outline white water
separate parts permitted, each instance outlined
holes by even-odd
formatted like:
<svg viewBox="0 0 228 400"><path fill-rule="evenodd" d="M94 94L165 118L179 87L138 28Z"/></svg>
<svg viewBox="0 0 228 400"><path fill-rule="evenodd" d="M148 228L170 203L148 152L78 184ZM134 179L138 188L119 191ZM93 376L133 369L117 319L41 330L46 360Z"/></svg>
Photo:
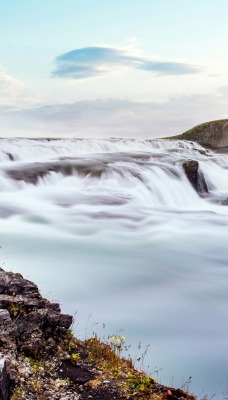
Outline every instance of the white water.
<svg viewBox="0 0 228 400"><path fill-rule="evenodd" d="M47 297L61 302L63 311L71 313L78 311L74 330L83 337L92 333L94 322L98 322L97 331L104 335L100 325L107 324L106 335L121 332L132 346L132 356L136 355L137 343L150 344L150 350L146 362L151 370L162 369L157 378L164 383L179 386L192 375L191 389L196 394L216 394L216 399L224 399L223 392L228 391L228 343L227 338L228 318L228 264L228 206L220 205L218 201L228 199L228 156L205 151L202 147L194 143L180 141L111 139L107 140L54 140L0 139L0 211L1 257L4 268L20 272L37 283ZM211 192L204 198L200 197L191 186L183 171L182 162L189 159L198 160ZM29 183L33 170L46 171L33 183Z"/></svg>

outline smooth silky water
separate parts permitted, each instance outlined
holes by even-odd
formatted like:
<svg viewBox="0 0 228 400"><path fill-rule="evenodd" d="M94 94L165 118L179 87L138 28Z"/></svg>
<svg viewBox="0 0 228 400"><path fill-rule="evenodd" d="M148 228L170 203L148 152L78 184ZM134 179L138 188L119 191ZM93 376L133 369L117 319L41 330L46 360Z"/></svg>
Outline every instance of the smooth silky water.
<svg viewBox="0 0 228 400"><path fill-rule="evenodd" d="M1 260L3 268L21 273L27 278L37 283L44 296L61 303L62 310L75 315L74 332L82 338L87 337L94 331L107 338L109 334L120 334L125 336L133 359L139 357L145 347L150 344L144 367L166 385L182 386L192 376L192 382L189 389L201 398L207 394L223 400L228 390L228 342L227 338L228 320L228 209L225 204L228 197L228 156L207 151L197 144L182 141L113 139L105 140L62 139L58 140L0 139L0 208ZM189 159L198 161L210 191L203 199L195 192L185 175L182 162ZM138 350L139 341L143 348Z"/></svg>

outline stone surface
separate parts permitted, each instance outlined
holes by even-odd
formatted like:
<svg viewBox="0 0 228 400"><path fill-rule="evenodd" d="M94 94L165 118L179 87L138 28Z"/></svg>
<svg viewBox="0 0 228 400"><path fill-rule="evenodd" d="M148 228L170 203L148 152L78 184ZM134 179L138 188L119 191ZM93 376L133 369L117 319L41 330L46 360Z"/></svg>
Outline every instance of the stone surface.
<svg viewBox="0 0 228 400"><path fill-rule="evenodd" d="M23 351L26 355L31 356L41 355L46 349L46 344L49 339L55 340L55 347L61 339L62 334L72 325L72 316L61 314L59 305L55 303L51 303L46 299L42 298L36 285L32 282L23 278L20 274L17 274L0 269L0 322L1 326L0 337L0 344L2 343L7 350L17 348L17 351Z"/></svg>
<svg viewBox="0 0 228 400"><path fill-rule="evenodd" d="M65 176L72 175L73 171L71 163L66 160L61 160L57 162L53 161L52 163L32 163L20 166L20 168L12 166L8 167L6 170L7 175L11 178L15 180L21 181L22 180L28 183L37 184L40 178L44 178L47 175L52 172L60 172Z"/></svg>
<svg viewBox="0 0 228 400"><path fill-rule="evenodd" d="M58 372L58 376L65 379L68 378L75 382L75 383L82 384L86 383L94 378L94 374L90 372L86 369L78 365L74 365L69 361L71 360L62 360Z"/></svg>
<svg viewBox="0 0 228 400"><path fill-rule="evenodd" d="M0 270L0 292L1 296L3 294L12 296L19 295L23 295L31 299L33 298L37 299L41 299L42 298L38 290L38 287L32 282L23 278L21 274L17 273L9 272L5 272L1 267Z"/></svg>
<svg viewBox="0 0 228 400"><path fill-rule="evenodd" d="M0 355L0 400L8 400L8 378L6 370L6 358Z"/></svg>
<svg viewBox="0 0 228 400"><path fill-rule="evenodd" d="M194 188L200 195L208 192L208 187L205 179L203 174L199 169L199 165L198 161L194 160L189 160L182 163L183 168L188 179Z"/></svg>
<svg viewBox="0 0 228 400"><path fill-rule="evenodd" d="M8 310L0 309L0 324L6 321L11 321L11 319L10 314Z"/></svg>
<svg viewBox="0 0 228 400"><path fill-rule="evenodd" d="M228 119L223 119L225 120L220 120L207 122L196 126L180 135L171 137L166 139L174 139L194 141L202 145L202 146L214 149L226 149L228 146Z"/></svg>

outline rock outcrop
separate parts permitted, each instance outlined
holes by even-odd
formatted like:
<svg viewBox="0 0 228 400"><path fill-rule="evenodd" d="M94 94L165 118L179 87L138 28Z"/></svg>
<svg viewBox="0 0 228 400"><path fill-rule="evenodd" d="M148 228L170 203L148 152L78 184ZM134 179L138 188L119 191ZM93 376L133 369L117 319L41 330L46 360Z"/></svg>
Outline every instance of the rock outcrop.
<svg viewBox="0 0 228 400"><path fill-rule="evenodd" d="M103 342L96 336L85 341L81 341L74 337L70 329L72 322L72 317L61 313L59 305L48 301L41 296L37 287L34 283L25 279L19 274L5 271L0 268L0 400L108 400L154 399L158 400L167 399L171 400L180 399L196 400L195 398L182 390L166 387L156 383L154 379L135 369L131 360L119 358L121 340L112 345Z"/></svg>
<svg viewBox="0 0 228 400"><path fill-rule="evenodd" d="M7 400L9 397L9 388L8 375L6 369L6 360L4 356L2 355L0 355L0 400Z"/></svg>
<svg viewBox="0 0 228 400"><path fill-rule="evenodd" d="M184 169L186 175L188 179L193 187L197 192L199 195L203 195L208 192L208 187L205 179L203 174L199 169L199 165L198 161L194 160L183 161L182 165Z"/></svg>
<svg viewBox="0 0 228 400"><path fill-rule="evenodd" d="M6 272L0 269L0 306L1 310L0 317L2 328L0 334L0 343L4 343L9 350L14 350L21 351L28 356L34 357L41 356L46 350L48 342L54 340L59 341L65 332L72 324L72 317L68 315L64 315L60 313L59 305L51 303L47 300L42 298L35 284L25 279L19 274L15 274L11 272Z"/></svg>
<svg viewBox="0 0 228 400"><path fill-rule="evenodd" d="M228 148L228 118L223 120L219 120L207 122L196 126L180 135L171 137L166 139L175 139L193 141L197 142L203 146L207 148L218 149L224 149Z"/></svg>

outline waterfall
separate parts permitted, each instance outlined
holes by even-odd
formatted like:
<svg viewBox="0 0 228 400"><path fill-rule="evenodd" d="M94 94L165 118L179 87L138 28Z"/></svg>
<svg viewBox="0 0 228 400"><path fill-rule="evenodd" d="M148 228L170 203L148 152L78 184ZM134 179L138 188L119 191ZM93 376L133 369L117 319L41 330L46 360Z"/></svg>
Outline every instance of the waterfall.
<svg viewBox="0 0 228 400"><path fill-rule="evenodd" d="M221 392L226 389L227 377L217 371L227 371L227 332L228 234L228 155L216 154L193 142L156 139L152 140L128 139L0 139L0 213L1 255L6 268L18 271L39 284L45 294L53 290L53 296L62 303L64 311L73 313L80 310L76 320L83 327L91 313L96 322L105 323L110 326L110 334L121 328L132 345L137 347L138 340L152 347L149 363L152 367L163 367L161 380L169 384L169 376L174 375L178 386L185 377L193 376L193 391ZM195 190L184 170L183 163L190 160L197 162L200 191Z"/></svg>

